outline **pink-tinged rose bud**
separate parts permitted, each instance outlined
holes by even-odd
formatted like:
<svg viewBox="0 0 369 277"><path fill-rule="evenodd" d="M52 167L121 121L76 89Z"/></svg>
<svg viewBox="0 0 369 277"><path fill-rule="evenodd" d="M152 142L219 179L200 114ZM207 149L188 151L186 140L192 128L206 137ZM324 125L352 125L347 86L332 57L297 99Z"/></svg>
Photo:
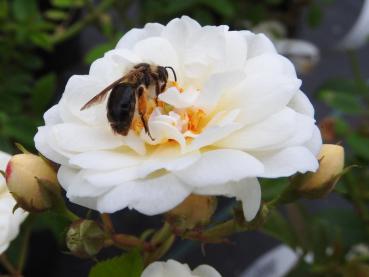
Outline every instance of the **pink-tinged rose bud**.
<svg viewBox="0 0 369 277"><path fill-rule="evenodd" d="M297 190L300 195L307 198L319 198L323 197L333 190L340 177L342 172L344 168L344 149L342 146L330 144L324 144L321 149L318 157L320 165L318 171L314 173L310 173L303 175L301 179L299 180Z"/></svg>
<svg viewBox="0 0 369 277"><path fill-rule="evenodd" d="M35 212L40 212L51 208L53 202L51 195L60 193L60 188L57 180L55 168L41 157L33 154L18 154L11 158L6 168L6 180L9 190L17 202L18 206L28 211Z"/></svg>

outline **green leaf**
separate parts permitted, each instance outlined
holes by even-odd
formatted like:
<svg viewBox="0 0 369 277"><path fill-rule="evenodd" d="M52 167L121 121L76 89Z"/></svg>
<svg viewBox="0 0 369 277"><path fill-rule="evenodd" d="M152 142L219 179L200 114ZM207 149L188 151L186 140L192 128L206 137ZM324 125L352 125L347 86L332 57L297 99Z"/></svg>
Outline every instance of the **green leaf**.
<svg viewBox="0 0 369 277"><path fill-rule="evenodd" d="M8 9L9 11L8 5L8 1L6 0L0 0L0 19L3 19L7 17L8 15Z"/></svg>
<svg viewBox="0 0 369 277"><path fill-rule="evenodd" d="M281 178L277 179L260 179L261 188L262 192L262 199L265 201L269 201L278 197L287 186L288 184L288 179L286 178Z"/></svg>
<svg viewBox="0 0 369 277"><path fill-rule="evenodd" d="M215 11L219 14L225 17L231 17L233 16L235 12L235 8L231 1L227 0L202 0L201 2L209 7Z"/></svg>
<svg viewBox="0 0 369 277"><path fill-rule="evenodd" d="M325 102L325 103L331 107L347 114L358 114L364 112L364 109L362 104L360 100L357 95L355 95L348 93L344 92L340 92L332 90L324 89L319 92L319 98Z"/></svg>
<svg viewBox="0 0 369 277"><path fill-rule="evenodd" d="M307 18L308 20L308 24L313 28L318 27L321 22L323 15L321 9L319 5L315 3L313 3L309 6Z"/></svg>
<svg viewBox="0 0 369 277"><path fill-rule="evenodd" d="M36 128L38 124L34 119L26 115L17 114L9 117L7 121L4 125L2 129L3 134L4 134L12 138L12 139L21 143L27 148L32 149L33 147L33 138L35 133L37 129Z"/></svg>
<svg viewBox="0 0 369 277"><path fill-rule="evenodd" d="M198 8L193 12L193 16L195 20L199 22L203 25L212 25L214 24L214 20L213 15L209 9L204 9Z"/></svg>
<svg viewBox="0 0 369 277"><path fill-rule="evenodd" d="M69 220L63 216L49 211L46 211L46 212L34 214L35 216L35 220L33 224L33 228L35 231L40 230L47 230L51 231L51 232L60 245L64 245L65 241L65 235L67 231L70 224Z"/></svg>
<svg viewBox="0 0 369 277"><path fill-rule="evenodd" d="M107 260L100 262L93 267L89 273L89 277L140 277L143 270L143 262L141 257L138 251L134 250L126 254Z"/></svg>
<svg viewBox="0 0 369 277"><path fill-rule="evenodd" d="M259 23L267 18L267 11L265 6L261 4L254 4L256 5L249 6L247 10L245 12L245 17L253 23L255 24Z"/></svg>
<svg viewBox="0 0 369 277"><path fill-rule="evenodd" d="M56 85L56 76L53 72L43 76L39 79L36 82L32 90L32 93L31 98L33 110L38 114L42 114L50 103L52 98L53 97Z"/></svg>
<svg viewBox="0 0 369 277"><path fill-rule="evenodd" d="M53 20L57 21L65 19L69 16L68 15L66 12L60 10L56 10L56 9L54 10L49 10L45 12L45 16L50 19Z"/></svg>
<svg viewBox="0 0 369 277"><path fill-rule="evenodd" d="M334 131L340 136L346 136L350 131L350 127L346 121L344 119L336 117L335 120L334 127Z"/></svg>
<svg viewBox="0 0 369 277"><path fill-rule="evenodd" d="M85 56L84 61L86 64L90 64L97 59L102 57L104 54L106 52L114 47L114 44L111 42L105 42L107 43L103 43L96 46L90 50L89 50Z"/></svg>
<svg viewBox="0 0 369 277"><path fill-rule="evenodd" d="M13 0L12 7L12 9L15 19L19 21L23 21L28 19L33 18L38 15L38 10L37 1L35 0Z"/></svg>
<svg viewBox="0 0 369 277"><path fill-rule="evenodd" d="M30 37L31 41L37 46L44 49L45 50L51 50L52 48L52 43L48 34L41 32L37 32L30 35Z"/></svg>
<svg viewBox="0 0 369 277"><path fill-rule="evenodd" d="M353 152L360 157L369 160L369 138L360 136L360 135L354 133L349 135L348 135L346 139L347 142Z"/></svg>
<svg viewBox="0 0 369 277"><path fill-rule="evenodd" d="M262 231L269 235L270 235L290 246L293 247L296 245L297 239L296 233L294 231L291 227L291 225L283 216L279 211L275 210L273 210L270 214L267 220L267 221L262 228Z"/></svg>
<svg viewBox="0 0 369 277"><path fill-rule="evenodd" d="M83 0L52 0L51 2L53 6L63 8L70 8L79 7L83 6L84 2Z"/></svg>
<svg viewBox="0 0 369 277"><path fill-rule="evenodd" d="M347 208L343 209L342 208L338 209L326 209L316 215L316 218L319 218L319 220L326 223L327 228L328 232L332 235L332 231L337 230L337 231L342 239L345 246L350 246L367 240L368 236L366 232L365 224L360 220L355 212L351 209Z"/></svg>
<svg viewBox="0 0 369 277"><path fill-rule="evenodd" d="M349 79L338 78L334 78L327 81L321 86L320 90L331 90L339 92L344 92L350 94L359 94L360 92L358 89L357 83L355 80Z"/></svg>

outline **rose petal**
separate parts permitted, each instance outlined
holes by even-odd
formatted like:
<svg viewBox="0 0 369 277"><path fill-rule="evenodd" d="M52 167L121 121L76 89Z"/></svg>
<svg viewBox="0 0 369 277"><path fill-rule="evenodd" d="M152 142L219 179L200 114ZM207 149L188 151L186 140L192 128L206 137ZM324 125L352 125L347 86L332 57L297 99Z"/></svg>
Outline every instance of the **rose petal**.
<svg viewBox="0 0 369 277"><path fill-rule="evenodd" d="M291 136L295 130L297 113L291 109L286 108L281 111L270 116L261 122L251 125L249 125L244 128L233 133L215 144L219 147L246 149L262 149L266 147L270 147L274 145L278 145L287 140Z"/></svg>
<svg viewBox="0 0 369 277"><path fill-rule="evenodd" d="M71 123L65 123L52 126L52 132L56 139L56 143L63 149L70 151L83 152L88 151L110 149L118 147L124 145L124 140L123 142L122 136L113 134L112 130L108 127L89 127L89 126Z"/></svg>
<svg viewBox="0 0 369 277"><path fill-rule="evenodd" d="M248 59L245 65L245 72L247 76L253 75L276 74L287 76L292 78L296 78L296 72L294 67L292 63L286 58L282 56L275 53L268 53L260 55L255 57ZM264 66L267 64L269 66Z"/></svg>
<svg viewBox="0 0 369 277"><path fill-rule="evenodd" d="M231 181L238 181L244 178L249 177L256 176L263 173L264 169L262 163L255 158L248 154L239 150L227 149L220 149L203 153L201 158L190 166L183 170L175 172L173 173L177 176L185 183L193 187L215 186L224 184Z"/></svg>
<svg viewBox="0 0 369 277"><path fill-rule="evenodd" d="M144 61L158 65L165 66L170 66L174 68L175 71L178 66L178 58L175 50L170 43L166 40L162 38L156 37L151 37L153 38L148 38L140 41L135 44L134 48L134 52L141 57ZM165 53L165 55L162 54Z"/></svg>
<svg viewBox="0 0 369 277"><path fill-rule="evenodd" d="M172 87L167 90L159 95L159 99L164 102L175 107L180 109L185 108L191 107L195 104L195 100L197 99L199 95L199 91L196 90L192 88L186 90L182 92L179 92L177 88Z"/></svg>
<svg viewBox="0 0 369 277"><path fill-rule="evenodd" d="M299 91L299 92L295 94L288 105L290 107L296 111L300 113L304 114L312 118L314 117L314 109L311 103L306 95L301 91Z"/></svg>
<svg viewBox="0 0 369 277"><path fill-rule="evenodd" d="M141 276L142 277L174 277L188 277L193 276L190 269L187 264L181 264L178 262L173 260L169 260L166 262L155 262L149 265L144 271ZM203 276L198 276L201 277Z"/></svg>
<svg viewBox="0 0 369 277"><path fill-rule="evenodd" d="M208 265L201 265L194 269L192 273L196 276L207 277L221 277L221 275L212 267Z"/></svg>
<svg viewBox="0 0 369 277"><path fill-rule="evenodd" d="M221 73L217 74L213 74L210 78L206 83L204 88L201 92L199 96L196 101L196 106L203 109L207 113L211 112L218 103L223 93L225 93L228 88L236 86L240 82L245 78L245 74L241 71L232 71L230 72Z"/></svg>
<svg viewBox="0 0 369 277"><path fill-rule="evenodd" d="M251 124L259 121L283 109L297 92L301 84L301 81L297 79L291 78L281 75L269 75L261 76L253 75L248 77L231 93L229 93L223 97L220 109L240 108L241 110L238 121L245 124Z"/></svg>
<svg viewBox="0 0 369 277"><path fill-rule="evenodd" d="M316 156L318 155L322 146L322 140L321 133L318 127L314 125L314 129L311 137L309 141L305 143L305 146Z"/></svg>
<svg viewBox="0 0 369 277"><path fill-rule="evenodd" d="M123 48L132 49L137 42L144 39L151 37L160 35L164 27L163 25L156 23L149 23L145 25L143 29L134 28L127 32L118 42L116 48Z"/></svg>
<svg viewBox="0 0 369 277"><path fill-rule="evenodd" d="M116 186L128 181L131 181L139 178L139 166L132 166L130 167L125 167L121 169L109 171L98 171L88 170L84 171L84 179L89 183L97 188L103 187L107 187Z"/></svg>
<svg viewBox="0 0 369 277"><path fill-rule="evenodd" d="M137 155L137 154L126 151L122 152L118 151L91 151L76 155L69 160L70 165L79 167L84 169L101 170L109 170L123 168L140 164L143 160L142 157Z"/></svg>
<svg viewBox="0 0 369 277"><path fill-rule="evenodd" d="M190 193L189 189L185 186L172 174L166 174L157 178L153 178L130 181L122 184L116 187L98 199L97 208L100 212L106 212L111 213L122 209L126 207L133 208L146 215L153 215L165 212L173 208L183 201Z"/></svg>
<svg viewBox="0 0 369 277"><path fill-rule="evenodd" d="M290 176L298 172L303 173L310 171L316 171L319 165L319 164L316 158L307 148L300 146L296 146L282 149L277 151L273 151L262 153L252 153L256 158L261 161L265 168L265 171L257 176L262 177L268 178L272 178L285 177Z"/></svg>
<svg viewBox="0 0 369 277"><path fill-rule="evenodd" d="M35 136L34 139L36 149L41 153L47 158L56 163L61 164L63 165L68 163L68 157L55 150L51 147L50 146L47 137L48 139L48 134L51 132L50 127L46 126L38 127L38 131Z"/></svg>
<svg viewBox="0 0 369 277"><path fill-rule="evenodd" d="M50 109L46 111L43 117L45 122L45 125L53 125L58 124L62 122L62 118L60 117L59 110L59 105L55 105L50 108Z"/></svg>
<svg viewBox="0 0 369 277"><path fill-rule="evenodd" d="M143 162L139 169L139 174L140 178L145 177L155 171L161 169L165 169L169 171L176 171L181 170L189 166L198 160L202 155L197 151L196 151L182 155L179 148L175 146L170 147L168 146L159 147L159 148L155 150L149 158Z"/></svg>
<svg viewBox="0 0 369 277"><path fill-rule="evenodd" d="M218 186L197 187L194 191L194 193L205 195L223 195L229 197L235 197L242 202L243 212L247 221L251 221L256 215L260 207L261 201L261 190L259 182L256 178L247 178L241 180L237 182L233 182Z"/></svg>
<svg viewBox="0 0 369 277"><path fill-rule="evenodd" d="M247 32L242 32L244 35L247 42L248 46L247 58L250 59L257 56L268 53L276 53L276 50L272 42L263 34L255 34L245 31Z"/></svg>
<svg viewBox="0 0 369 277"><path fill-rule="evenodd" d="M66 166L61 166L58 171L57 176L59 182L62 187L63 187L66 191L71 183L70 181L78 174L79 170L77 169Z"/></svg>

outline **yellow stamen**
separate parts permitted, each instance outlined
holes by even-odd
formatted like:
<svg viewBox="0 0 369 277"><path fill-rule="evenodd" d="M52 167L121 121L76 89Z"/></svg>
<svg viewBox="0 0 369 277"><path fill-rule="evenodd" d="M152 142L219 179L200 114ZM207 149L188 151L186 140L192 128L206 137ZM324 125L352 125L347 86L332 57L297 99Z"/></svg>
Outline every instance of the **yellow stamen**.
<svg viewBox="0 0 369 277"><path fill-rule="evenodd" d="M178 83L174 81L170 81L169 83L169 87L173 87L177 88L177 89L181 94L184 90L184 89L180 87Z"/></svg>
<svg viewBox="0 0 369 277"><path fill-rule="evenodd" d="M206 115L204 111L200 109L195 110L191 110L191 109L187 111L188 121L188 130L192 131L192 132L197 134L200 133L204 125L204 120Z"/></svg>

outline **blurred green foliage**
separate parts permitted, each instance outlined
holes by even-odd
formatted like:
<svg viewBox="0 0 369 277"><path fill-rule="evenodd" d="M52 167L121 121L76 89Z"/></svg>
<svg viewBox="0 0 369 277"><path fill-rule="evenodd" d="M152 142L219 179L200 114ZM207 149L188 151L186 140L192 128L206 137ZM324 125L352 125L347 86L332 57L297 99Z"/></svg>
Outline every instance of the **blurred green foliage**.
<svg viewBox="0 0 369 277"><path fill-rule="evenodd" d="M9 152L13 152L13 144L16 140L29 148L33 148L33 138L37 126L42 125L42 115L50 105L54 97L57 84L57 76L55 68L51 68L47 63L47 57L52 56L56 51L56 47L67 39L81 31L86 25L96 19L97 15L78 18L85 4L91 1L75 0L53 0L49 1L25 0L0 0L0 50L2 54L0 60L0 149ZM110 5L112 1L103 1L102 12ZM92 6L94 10L100 8Z"/></svg>

